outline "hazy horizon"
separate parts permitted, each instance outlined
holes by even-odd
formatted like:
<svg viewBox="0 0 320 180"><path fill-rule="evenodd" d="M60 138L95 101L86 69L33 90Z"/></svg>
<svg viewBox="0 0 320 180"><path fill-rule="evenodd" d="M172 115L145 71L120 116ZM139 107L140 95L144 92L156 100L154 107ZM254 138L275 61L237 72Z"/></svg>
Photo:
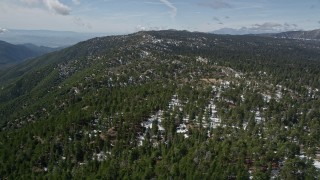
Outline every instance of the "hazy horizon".
<svg viewBox="0 0 320 180"><path fill-rule="evenodd" d="M209 32L224 29L244 30L255 33L264 33L279 32L297 30L311 30L320 28L320 0L303 1L299 0L284 0L280 1L270 0L242 0L238 1L234 0L133 0L68 0L2 0L0 3L0 8L2 12L0 19L0 33L6 33L7 29L41 30L66 31L90 33L127 34L143 30L153 30L172 29L205 32Z"/></svg>

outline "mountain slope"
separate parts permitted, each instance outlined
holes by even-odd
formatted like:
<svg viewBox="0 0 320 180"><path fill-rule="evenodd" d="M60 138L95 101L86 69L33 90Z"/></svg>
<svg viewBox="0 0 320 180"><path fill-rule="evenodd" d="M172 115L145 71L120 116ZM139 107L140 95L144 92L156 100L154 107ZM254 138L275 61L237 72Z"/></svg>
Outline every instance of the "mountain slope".
<svg viewBox="0 0 320 180"><path fill-rule="evenodd" d="M40 47L33 45L29 44L21 45L15 45L2 41L0 41L0 66L17 63L22 61L28 58L32 58L47 53L52 52L56 49L44 47Z"/></svg>
<svg viewBox="0 0 320 180"><path fill-rule="evenodd" d="M320 146L319 121L320 58L319 44L314 42L251 36L223 36L182 31L150 31L121 36L115 36L96 38L80 43L66 49L36 58L9 69L0 78L0 118L1 126L0 139L1 177L12 179L18 177L27 179L38 177L53 179L57 178L120 179L160 179L179 178L209 179L213 177L224 179L247 179L251 176L257 179L281 178L285 179L300 178L319 178L319 171L312 165ZM301 158L303 155L311 158Z"/></svg>

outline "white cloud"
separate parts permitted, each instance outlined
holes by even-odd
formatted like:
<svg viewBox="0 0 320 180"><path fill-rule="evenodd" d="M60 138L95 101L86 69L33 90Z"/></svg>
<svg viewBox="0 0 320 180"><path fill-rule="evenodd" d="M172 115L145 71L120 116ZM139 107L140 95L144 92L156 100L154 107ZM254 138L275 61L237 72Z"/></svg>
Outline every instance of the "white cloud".
<svg viewBox="0 0 320 180"><path fill-rule="evenodd" d="M248 28L246 27L242 27L242 29L246 29L250 31L265 32L280 32L285 31L298 30L298 26L295 24L283 23L283 24L271 22L266 22L262 24L257 24L251 25L253 26Z"/></svg>
<svg viewBox="0 0 320 180"><path fill-rule="evenodd" d="M258 24L254 24L250 26L246 27L242 27L238 29L228 28L223 28L212 32L219 34L251 34L270 33L277 33L281 32L298 30L298 26L295 24L283 23L283 24L272 22L264 22L266 23Z"/></svg>
<svg viewBox="0 0 320 180"><path fill-rule="evenodd" d="M58 14L63 15L69 15L71 11L71 8L66 5L62 3L58 0L21 0L19 1L30 6L41 5L43 5L47 7L48 9L53 11ZM74 4L80 4L80 0L72 0Z"/></svg>
<svg viewBox="0 0 320 180"><path fill-rule="evenodd" d="M253 28L249 28L252 30L261 31L267 31L278 30L278 29L283 27L283 25L278 23L268 22L261 24L255 24L251 27Z"/></svg>
<svg viewBox="0 0 320 180"><path fill-rule="evenodd" d="M0 34L3 33L7 32L9 30L2 28L0 28Z"/></svg>
<svg viewBox="0 0 320 180"><path fill-rule="evenodd" d="M290 31L294 31L299 30L299 29L298 25L294 24L284 23L283 24L272 22L264 22L266 23L258 24L253 24L249 26L245 26L238 29L230 28L224 28L213 31L213 33L220 34L252 34L271 33L276 33Z"/></svg>
<svg viewBox="0 0 320 180"><path fill-rule="evenodd" d="M163 30L168 28L164 26L163 27L159 26L149 26L137 25L135 28L135 32L140 31L144 31L159 30Z"/></svg>
<svg viewBox="0 0 320 180"><path fill-rule="evenodd" d="M79 29L77 25L71 26L73 25L71 16L59 16L54 13L49 13L47 8L36 7L22 6L18 4L14 3L7 3L5 4L0 1L0 7L2 7L4 13L1 14L0 19L1 24L6 27L12 29L39 29L62 30L72 30L72 28L76 30ZM44 5L42 1L40 5Z"/></svg>
<svg viewBox="0 0 320 180"><path fill-rule="evenodd" d="M71 11L71 7L70 9L67 5L65 5L58 0L43 0L43 1L47 7L51 10L55 11L57 14L64 15L69 15Z"/></svg>
<svg viewBox="0 0 320 180"><path fill-rule="evenodd" d="M135 31L146 31L147 29L147 28L141 25L137 25L135 29Z"/></svg>
<svg viewBox="0 0 320 180"><path fill-rule="evenodd" d="M160 0L160 2L161 2L167 6L167 7L171 9L171 17L174 18L176 17L177 12L177 8L168 0Z"/></svg>

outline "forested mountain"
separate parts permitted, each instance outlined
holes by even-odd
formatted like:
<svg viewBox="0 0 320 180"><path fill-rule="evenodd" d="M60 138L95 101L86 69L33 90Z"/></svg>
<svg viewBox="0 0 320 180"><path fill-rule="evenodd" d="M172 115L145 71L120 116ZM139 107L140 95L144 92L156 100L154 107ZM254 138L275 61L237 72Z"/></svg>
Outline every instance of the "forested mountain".
<svg viewBox="0 0 320 180"><path fill-rule="evenodd" d="M57 50L54 48L50 48L42 46L41 47L30 44L16 45L11 44L4 41L0 41L0 68L5 65L17 63L22 61L28 58L31 58L39 56Z"/></svg>
<svg viewBox="0 0 320 180"><path fill-rule="evenodd" d="M34 179L38 178L59 179L81 178L98 179L262 179L278 178L283 179L320 179L319 169L320 127L320 77L320 43L313 41L304 41L253 36L240 36L218 35L169 30L140 32L128 35L95 38L65 49L24 62L0 74L0 120L1 124L0 141L0 176L4 179Z"/></svg>
<svg viewBox="0 0 320 180"><path fill-rule="evenodd" d="M279 38L293 39L308 40L320 40L320 29L316 29L318 30L304 31L291 31L279 33L271 34L262 34L262 36L272 37Z"/></svg>

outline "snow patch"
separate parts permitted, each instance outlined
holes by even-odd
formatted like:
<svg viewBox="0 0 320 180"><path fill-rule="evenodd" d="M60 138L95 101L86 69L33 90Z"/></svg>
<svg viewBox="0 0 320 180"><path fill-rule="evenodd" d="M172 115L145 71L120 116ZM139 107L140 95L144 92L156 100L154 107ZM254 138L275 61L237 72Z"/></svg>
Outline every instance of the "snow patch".
<svg viewBox="0 0 320 180"><path fill-rule="evenodd" d="M271 98L272 99L271 95L264 94L262 93L263 98L265 102L270 102Z"/></svg>
<svg viewBox="0 0 320 180"><path fill-rule="evenodd" d="M318 169L320 170L320 161L314 160L314 166Z"/></svg>
<svg viewBox="0 0 320 180"><path fill-rule="evenodd" d="M199 56L196 58L196 61L202 63L207 64L208 62L209 61L205 58L203 58Z"/></svg>

